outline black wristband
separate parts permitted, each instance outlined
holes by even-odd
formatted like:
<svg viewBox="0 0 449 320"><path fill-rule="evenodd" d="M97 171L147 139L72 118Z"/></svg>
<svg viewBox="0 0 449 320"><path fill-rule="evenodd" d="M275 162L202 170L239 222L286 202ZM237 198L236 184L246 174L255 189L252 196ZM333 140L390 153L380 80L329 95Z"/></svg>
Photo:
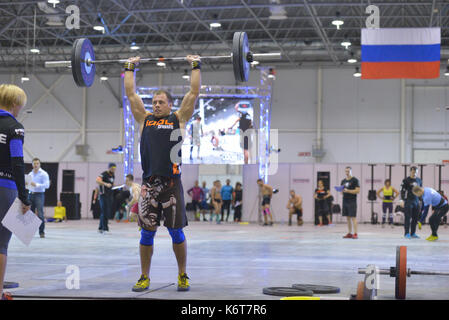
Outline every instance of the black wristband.
<svg viewBox="0 0 449 320"><path fill-rule="evenodd" d="M199 60L193 60L191 64L192 68L192 70L196 70L196 69L200 70L201 68L201 61Z"/></svg>
<svg viewBox="0 0 449 320"><path fill-rule="evenodd" d="M133 63L127 61L126 63L125 61L124 67L125 71L130 71L134 72L136 67L137 66Z"/></svg>

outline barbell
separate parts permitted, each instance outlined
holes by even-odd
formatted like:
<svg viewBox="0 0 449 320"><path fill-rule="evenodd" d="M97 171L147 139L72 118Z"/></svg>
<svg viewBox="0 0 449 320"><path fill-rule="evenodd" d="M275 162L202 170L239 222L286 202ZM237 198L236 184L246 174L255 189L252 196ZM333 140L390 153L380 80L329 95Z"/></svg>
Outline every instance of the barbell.
<svg viewBox="0 0 449 320"><path fill-rule="evenodd" d="M396 249L396 266L393 266L388 269L379 269L379 274L384 275L388 275L395 278L395 299L406 299L406 278L412 275L432 275L449 276L449 272L421 271L412 270L407 268L407 246L398 246ZM367 269L363 268L359 268L358 271L359 274L365 274Z"/></svg>
<svg viewBox="0 0 449 320"><path fill-rule="evenodd" d="M128 59L95 60L95 54L93 46L89 39L86 38L76 39L73 45L71 55L71 61L45 61L45 68L71 67L74 80L79 87L91 87L95 78L96 64L123 63ZM228 59L232 62L235 79L241 82L247 82L249 77L250 65L254 60L254 58L280 58L282 54L278 52L272 53L252 53L249 49L249 44L246 32L235 32L233 38L232 51L230 55L205 56L201 56L201 60L224 59ZM186 57L177 57L161 58L141 58L140 62L151 62L180 61L185 61Z"/></svg>

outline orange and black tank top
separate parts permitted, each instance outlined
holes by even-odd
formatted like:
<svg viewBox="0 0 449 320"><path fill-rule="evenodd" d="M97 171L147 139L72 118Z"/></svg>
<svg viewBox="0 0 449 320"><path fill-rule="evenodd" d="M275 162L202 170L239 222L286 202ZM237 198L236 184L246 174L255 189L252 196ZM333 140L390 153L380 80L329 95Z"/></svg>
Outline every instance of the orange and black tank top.
<svg viewBox="0 0 449 320"><path fill-rule="evenodd" d="M149 114L145 119L140 142L141 163L143 172L143 180L152 176L179 177L181 175L180 168L182 156L181 150L182 144L182 137L178 118L174 112L166 117L156 118L153 114Z"/></svg>

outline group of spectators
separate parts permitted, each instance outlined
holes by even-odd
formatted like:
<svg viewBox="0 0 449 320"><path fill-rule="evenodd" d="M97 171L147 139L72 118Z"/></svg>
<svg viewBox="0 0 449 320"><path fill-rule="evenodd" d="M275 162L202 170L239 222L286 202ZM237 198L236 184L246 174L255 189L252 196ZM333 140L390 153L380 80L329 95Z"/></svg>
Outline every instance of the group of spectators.
<svg viewBox="0 0 449 320"><path fill-rule="evenodd" d="M202 215L203 221L215 221L219 224L224 221L228 222L230 214L232 208L234 211L233 222L240 222L242 214L242 202L243 198L242 189L242 183L237 182L234 188L230 185L231 181L227 178L226 183L223 187L220 180L214 181L211 189L207 188L206 182L202 182L202 187L199 186L199 182L195 181L194 186L187 191L188 194L192 199L190 208L194 213L196 221L200 221ZM210 215L209 220L205 217L208 212ZM226 219L224 216L226 210Z"/></svg>
<svg viewBox="0 0 449 320"><path fill-rule="evenodd" d="M423 188L422 181L418 176L418 168L413 165L410 169L410 175L402 180L400 191L391 186L391 179L386 179L383 187L376 191L377 195L382 201L382 212L383 212L381 225L384 226L387 222L387 213L388 215L388 222L392 227L393 223L393 203L398 196L401 199L395 211L403 212L404 222L404 237L407 239L420 239L416 233L416 229L421 229L426 220L429 209L432 206L433 214L429 219L429 223L432 230L432 235L425 240L434 241L438 239L437 231L440 223L445 223L446 215L449 210L448 200L442 191L437 191L431 188ZM358 239L357 228L357 194L360 193L360 187L359 180L353 176L351 167L345 167L345 178L341 181L340 186L335 186L336 192L341 192L343 196L342 211L342 216L347 217L348 233L342 238L351 239ZM323 226L323 219L326 215L329 224L332 224L332 204L333 198L329 190L325 188L323 181L318 180L318 188L314 191L315 207L319 221L319 226ZM293 214L297 214L298 220L298 225L302 225L302 198L291 189L290 196L287 206L289 210L289 225L291 225L291 218ZM259 185L266 187L263 183ZM264 218L266 213L264 208ZM263 205L266 203L264 199Z"/></svg>
<svg viewBox="0 0 449 320"><path fill-rule="evenodd" d="M99 233L109 232L108 220L115 217L118 222L123 221L127 222L137 218L131 213L133 206L137 205L140 194L140 185L134 182L133 174L127 175L125 185L113 191L116 165L110 162L107 170L100 174L96 180L98 186L94 192L92 200L92 209L97 206L100 213ZM237 182L234 187L230 185L231 181L227 178L226 183L223 187L220 180L214 181L211 190L204 181L201 188L198 181L187 192L191 199L190 210L194 211L195 220L200 221L202 216L203 221L227 222L233 209L233 222L240 222L242 215L242 204L243 196L241 183ZM416 226L420 228L425 222L429 206L419 204L419 199L414 194L412 189L416 186L422 187L422 182L417 176L417 167L411 167L410 176L403 180L400 192L391 186L391 181L387 179L384 186L377 191L377 195L382 201L382 226L387 223L393 226L393 201L400 196L404 201L400 202L399 206L404 213L404 225L406 238L416 238ZM39 232L41 238L45 238L45 225L44 210L45 190L49 188L50 182L48 173L42 170L40 159L36 158L32 161L33 169L27 176L25 183L28 190L31 209L42 221ZM348 223L348 233L344 238L357 238L357 195L360 191L360 186L357 178L353 177L351 167L346 167L345 172L346 176L341 183L341 190L336 190L343 193L343 205L342 215L347 217ZM332 206L333 196L320 179L314 192L315 208L319 221L318 226L324 226L323 219L327 218L328 225L332 225ZM259 178L258 182L263 196L262 208L264 220L264 225L272 225L273 221L270 210L270 202L272 195L276 190L265 184ZM297 225L303 225L302 198L291 189L287 207L289 214L289 225L292 225L292 215L297 214ZM67 219L64 205L58 201L53 218L49 218L46 222L60 222ZM209 213L209 220L205 217Z"/></svg>

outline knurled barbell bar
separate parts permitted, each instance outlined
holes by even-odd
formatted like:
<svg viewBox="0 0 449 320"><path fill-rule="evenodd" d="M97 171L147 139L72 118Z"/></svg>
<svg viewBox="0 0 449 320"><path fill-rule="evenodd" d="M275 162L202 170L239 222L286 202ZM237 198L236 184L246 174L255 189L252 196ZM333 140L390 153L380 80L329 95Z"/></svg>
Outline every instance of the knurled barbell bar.
<svg viewBox="0 0 449 320"><path fill-rule="evenodd" d="M95 78L96 64L123 63L128 59L95 60L95 55L92 43L86 38L75 40L72 48L71 61L49 61L45 62L45 68L71 67L74 80L77 85L81 87L90 87L93 83ZM230 59L233 65L234 76L237 81L247 82L249 77L250 63L256 58L280 58L282 54L277 52L273 53L252 53L249 49L248 35L244 32L234 32L232 50L231 55L209 56L201 56L201 60L216 59ZM170 57L168 58L141 58L140 62L147 62L156 61L160 62L169 61L185 61L186 57Z"/></svg>
<svg viewBox="0 0 449 320"><path fill-rule="evenodd" d="M396 266L393 266L388 269L379 269L379 274L384 275L388 275L395 278L395 295L396 299L406 299L406 278L412 275L432 275L449 276L449 272L423 271L419 271L407 269L407 246L398 246L396 250ZM358 271L359 274L365 274L367 269L363 268L359 268Z"/></svg>

